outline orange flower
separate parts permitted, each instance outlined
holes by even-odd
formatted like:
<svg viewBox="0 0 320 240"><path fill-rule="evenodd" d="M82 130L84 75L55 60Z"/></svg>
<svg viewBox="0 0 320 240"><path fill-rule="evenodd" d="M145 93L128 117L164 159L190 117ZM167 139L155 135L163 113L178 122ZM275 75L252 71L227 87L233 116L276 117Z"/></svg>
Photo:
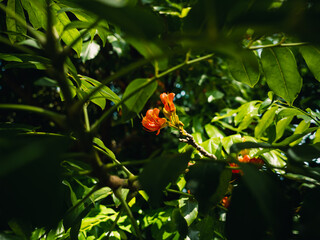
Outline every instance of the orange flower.
<svg viewBox="0 0 320 240"><path fill-rule="evenodd" d="M229 163L229 166L232 167L238 168L240 166L235 163ZM241 172L240 171L239 169L238 169L232 169L232 173L236 174Z"/></svg>
<svg viewBox="0 0 320 240"><path fill-rule="evenodd" d="M230 204L230 197L226 196L221 200L222 207L223 206L226 208L228 208Z"/></svg>
<svg viewBox="0 0 320 240"><path fill-rule="evenodd" d="M256 164L260 166L261 166L265 163L264 162L262 159L258 158L252 158L251 160L250 158L250 163Z"/></svg>
<svg viewBox="0 0 320 240"><path fill-rule="evenodd" d="M175 94L173 93L165 94L167 93L162 93L160 96L160 98L162 102L164 105L164 109L163 111L166 117L171 118L169 117L173 114L171 113L175 113L176 109L174 104L173 101Z"/></svg>
<svg viewBox="0 0 320 240"><path fill-rule="evenodd" d="M142 125L148 130L152 132L157 131L157 136L160 132L160 128L161 129L167 126L166 125L167 120L164 118L160 118L159 116L160 110L157 108L153 108L155 109L149 109L146 114L142 121Z"/></svg>
<svg viewBox="0 0 320 240"><path fill-rule="evenodd" d="M244 157L238 157L238 161L240 162L247 163L251 163L255 164L259 166L261 166L265 163L264 162L262 159L258 158L250 158L250 156L248 155L244 155ZM242 171L237 169L232 169L232 173L242 173ZM240 166L235 163L229 163L230 167L238 167Z"/></svg>

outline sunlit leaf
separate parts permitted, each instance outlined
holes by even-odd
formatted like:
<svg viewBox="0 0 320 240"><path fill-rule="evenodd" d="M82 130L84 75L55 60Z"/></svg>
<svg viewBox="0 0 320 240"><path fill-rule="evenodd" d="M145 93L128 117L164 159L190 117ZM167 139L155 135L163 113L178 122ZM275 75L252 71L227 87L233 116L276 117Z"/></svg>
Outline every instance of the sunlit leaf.
<svg viewBox="0 0 320 240"><path fill-rule="evenodd" d="M237 135L233 135L223 138L222 140L222 144L224 148L227 153L230 153L230 149L233 144L235 143L239 143L243 142L243 141L240 134L235 134Z"/></svg>
<svg viewBox="0 0 320 240"><path fill-rule="evenodd" d="M25 39L24 35L26 35L27 31L27 29L19 22L14 18L8 14L7 14L6 18L6 22L7 30L13 34L9 33L8 37L12 43L23 40ZM26 21L24 13L20 0L8 0L7 4L7 8L20 17L26 24Z"/></svg>
<svg viewBox="0 0 320 240"><path fill-rule="evenodd" d="M92 42L88 41L84 43L83 44L82 51L80 55L81 58L83 62L86 62L88 60L94 59L98 54L100 50L100 45L96 43L93 40Z"/></svg>
<svg viewBox="0 0 320 240"><path fill-rule="evenodd" d="M98 138L95 137L93 140L93 144L94 143L99 147L105 151L110 157L110 158L115 159L116 159L116 158L113 152L105 146L103 142Z"/></svg>
<svg viewBox="0 0 320 240"><path fill-rule="evenodd" d="M276 107L272 107L266 112L265 112L255 129L254 133L256 138L258 138L262 137L267 128L271 125L274 119L276 112L278 108Z"/></svg>
<svg viewBox="0 0 320 240"><path fill-rule="evenodd" d="M268 85L272 91L276 94L281 97L291 105L296 98L300 91L302 86L302 79L298 71L296 62L294 56L289 48L282 47L280 48L268 48L263 50L261 56L261 60L264 72Z"/></svg>
<svg viewBox="0 0 320 240"><path fill-rule="evenodd" d="M302 134L304 132L309 128L311 123L309 122L311 121L308 121L302 120L296 128L294 132L294 135ZM295 141L291 143L290 142L290 146L292 146L297 144L302 140L300 139L299 139Z"/></svg>
<svg viewBox="0 0 320 240"><path fill-rule="evenodd" d="M288 116L290 117L286 117L279 120L276 124L276 137L274 141L276 141L282 137L286 129L289 125L291 122L293 118L293 116Z"/></svg>
<svg viewBox="0 0 320 240"><path fill-rule="evenodd" d="M216 127L210 124L206 124L205 127L206 132L210 138L214 138L217 137L221 138L225 137L225 134L220 130Z"/></svg>
<svg viewBox="0 0 320 240"><path fill-rule="evenodd" d="M198 205L197 201L192 199L186 198L182 198L180 199L179 200L179 208L182 215L185 219L188 225L189 227L193 221L197 218L198 212Z"/></svg>
<svg viewBox="0 0 320 240"><path fill-rule="evenodd" d="M43 0L36 1L28 0L21 0L22 5L25 10L27 11L29 20L34 28L37 29L42 28L46 29L47 20L46 19L47 14L46 11L45 6L46 2Z"/></svg>
<svg viewBox="0 0 320 240"><path fill-rule="evenodd" d="M58 33L66 45L68 45L74 42L80 35L79 31L76 29L72 29L64 30L65 26L66 26L71 22L69 18L65 12L60 12L62 13L57 13L56 18L55 27ZM78 57L80 56L82 48L82 40L80 39L74 44L73 48L77 53ZM54 11L58 12L61 8L56 4L52 4L52 7Z"/></svg>

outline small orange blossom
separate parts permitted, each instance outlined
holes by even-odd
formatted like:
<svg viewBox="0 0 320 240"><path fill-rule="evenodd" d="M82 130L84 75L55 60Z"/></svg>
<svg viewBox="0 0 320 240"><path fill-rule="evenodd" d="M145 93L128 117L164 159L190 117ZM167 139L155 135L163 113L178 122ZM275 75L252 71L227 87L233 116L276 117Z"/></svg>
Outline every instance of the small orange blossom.
<svg viewBox="0 0 320 240"><path fill-rule="evenodd" d="M160 129L165 128L167 124L166 125L167 120L164 118L160 118L159 116L160 110L157 108L153 108L155 109L149 109L146 114L142 121L142 125L148 130L152 132L157 131L157 136L160 132Z"/></svg>

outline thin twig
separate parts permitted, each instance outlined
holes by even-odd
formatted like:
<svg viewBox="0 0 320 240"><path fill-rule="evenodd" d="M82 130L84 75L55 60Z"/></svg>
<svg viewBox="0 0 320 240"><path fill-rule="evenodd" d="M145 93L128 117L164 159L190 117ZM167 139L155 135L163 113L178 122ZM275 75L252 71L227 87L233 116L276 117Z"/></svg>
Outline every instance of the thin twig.
<svg viewBox="0 0 320 240"><path fill-rule="evenodd" d="M130 220L139 240L142 240L142 236L137 222L134 217L130 208L128 204L124 198L121 191L121 188L119 188L115 191L114 192L115 196L119 199L122 205L126 211Z"/></svg>
<svg viewBox="0 0 320 240"><path fill-rule="evenodd" d="M123 213L124 209L123 205L122 207L118 213L116 218L113 222L110 228L110 229L107 234L105 238L108 239L109 239L109 237L113 230L117 224L117 222L118 222L120 218L122 213Z"/></svg>
<svg viewBox="0 0 320 240"><path fill-rule="evenodd" d="M288 47L301 46L309 44L305 42L297 43L284 43L278 42L280 43L272 44L265 45L251 46L247 48L251 50L256 50L265 48L280 47Z"/></svg>
<svg viewBox="0 0 320 240"><path fill-rule="evenodd" d="M94 145L94 148L105 155L107 157L112 160L115 164L119 166L126 172L128 176L134 176L134 174L128 169L119 161L115 158L114 158L111 156L109 154L99 147Z"/></svg>
<svg viewBox="0 0 320 240"><path fill-rule="evenodd" d="M187 133L184 129L181 133L181 134L183 138L180 138L179 141L185 143L189 144L190 145L200 152L203 156L216 160L217 160L217 157L215 155L208 152L201 146L197 143L196 142L191 134Z"/></svg>
<svg viewBox="0 0 320 240"><path fill-rule="evenodd" d="M177 194L191 198L193 198L195 197L191 194L179 191L172 189L166 189L167 192L176 193Z"/></svg>

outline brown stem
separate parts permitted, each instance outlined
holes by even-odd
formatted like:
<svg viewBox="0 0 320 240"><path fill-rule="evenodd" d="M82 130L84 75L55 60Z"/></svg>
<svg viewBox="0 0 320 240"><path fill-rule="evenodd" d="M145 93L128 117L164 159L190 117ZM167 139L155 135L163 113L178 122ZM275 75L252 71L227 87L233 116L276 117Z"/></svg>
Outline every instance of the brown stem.
<svg viewBox="0 0 320 240"><path fill-rule="evenodd" d="M208 152L194 140L193 136L185 131L184 129L182 132L181 130L181 135L185 138L180 138L179 141L185 143L189 144L190 145L200 152L203 156L216 160L217 160L217 157L215 155Z"/></svg>

